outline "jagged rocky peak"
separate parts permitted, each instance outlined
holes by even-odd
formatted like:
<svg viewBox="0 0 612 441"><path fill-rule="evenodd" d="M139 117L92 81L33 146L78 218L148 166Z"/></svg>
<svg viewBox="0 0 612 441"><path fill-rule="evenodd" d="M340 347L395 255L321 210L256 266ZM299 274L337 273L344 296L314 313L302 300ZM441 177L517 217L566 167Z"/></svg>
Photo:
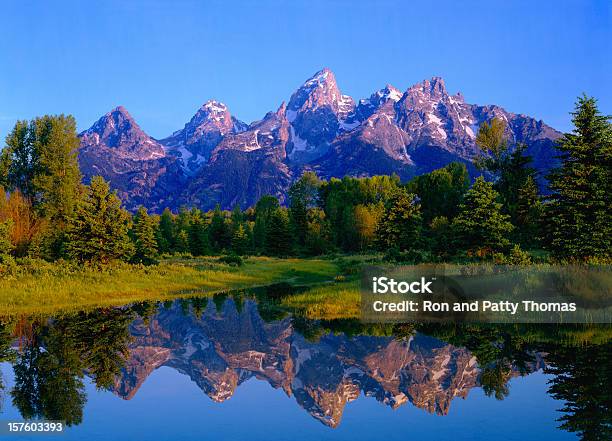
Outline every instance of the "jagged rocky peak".
<svg viewBox="0 0 612 441"><path fill-rule="evenodd" d="M433 76L430 80L425 80L410 87L407 92L409 94L419 94L427 97L433 99L439 99L448 94L446 88L444 80L440 77Z"/></svg>
<svg viewBox="0 0 612 441"><path fill-rule="evenodd" d="M247 125L232 116L228 108L224 103L211 99L204 103L184 127L161 141L169 154L180 159L183 169L189 174L195 173L208 159L212 151L221 141L227 135L241 132L247 129Z"/></svg>
<svg viewBox="0 0 612 441"><path fill-rule="evenodd" d="M291 125L291 133L290 142L287 150L291 160L300 163L308 162L322 156L328 151L330 143L340 132L348 130L356 125L355 118L355 104L352 98L340 92L333 73L329 68L324 68L306 81L291 97L288 103L286 113L287 120Z"/></svg>
<svg viewBox="0 0 612 441"><path fill-rule="evenodd" d="M288 118L291 122L295 116L295 112L313 110L323 107L327 107L341 119L346 118L354 109L354 100L350 97L341 93L338 87L335 76L330 69L325 68L316 73L303 84L291 97L287 106L288 114Z"/></svg>
<svg viewBox="0 0 612 441"><path fill-rule="evenodd" d="M389 84L388 83L385 87L373 93L369 98L360 100L356 110L356 120L363 121L368 118L380 108L388 103L396 103L402 98L403 94L400 90Z"/></svg>
<svg viewBox="0 0 612 441"><path fill-rule="evenodd" d="M156 141L142 130L129 113L123 106L119 106L107 113L102 117L88 129L80 134L82 147L91 147L102 146L115 150L119 156L126 157L136 160L142 160L157 159L165 156L163 147Z"/></svg>
<svg viewBox="0 0 612 441"><path fill-rule="evenodd" d="M288 123L286 116L286 106L284 101L277 110L268 112L262 120L254 122L249 125L247 130L227 136L221 141L212 154L212 158L216 159L219 152L230 149L246 152L261 150L273 151L279 153L284 157L284 148L286 143L289 138Z"/></svg>

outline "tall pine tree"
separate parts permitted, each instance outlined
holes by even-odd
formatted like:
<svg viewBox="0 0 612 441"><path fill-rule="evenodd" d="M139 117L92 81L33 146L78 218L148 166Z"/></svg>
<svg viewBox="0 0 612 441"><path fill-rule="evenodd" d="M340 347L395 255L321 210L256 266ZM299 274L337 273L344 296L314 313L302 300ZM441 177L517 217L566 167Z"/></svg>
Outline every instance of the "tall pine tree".
<svg viewBox="0 0 612 441"><path fill-rule="evenodd" d="M379 247L385 250L396 249L400 251L406 251L412 249L419 249L421 242L421 231L422 219L420 205L415 195L407 193L405 190L399 190L390 200L384 214L381 218L376 234Z"/></svg>
<svg viewBox="0 0 612 441"><path fill-rule="evenodd" d="M91 183L86 189L85 194L76 207L68 225L67 245L68 253L71 257L82 262L88 261L102 263L107 263L116 259L125 259L132 255L133 247L128 235L129 224L131 219L129 213L121 207L121 202L115 192L111 193L108 183L101 177L96 176L91 179Z"/></svg>
<svg viewBox="0 0 612 441"><path fill-rule="evenodd" d="M501 203L497 202L498 194L494 189L492 183L488 182L481 176L476 179L473 185L465 196L458 215L453 221L453 227L459 246L471 254L490 254L497 251L502 251L509 246L509 235L514 228L509 221L509 216L501 212Z"/></svg>
<svg viewBox="0 0 612 441"><path fill-rule="evenodd" d="M553 171L549 176L549 187L552 192L548 206L550 248L557 257L583 260L590 257L611 258L612 234L612 130L611 117L602 115L599 111L595 99L583 95L578 100L572 119L574 126L573 132L564 135L557 147L561 152L561 166Z"/></svg>
<svg viewBox="0 0 612 441"><path fill-rule="evenodd" d="M133 261L147 265L154 263L157 256L157 252L156 229L153 220L144 207L140 207L135 215L133 223L133 235L135 243L135 252L133 257Z"/></svg>

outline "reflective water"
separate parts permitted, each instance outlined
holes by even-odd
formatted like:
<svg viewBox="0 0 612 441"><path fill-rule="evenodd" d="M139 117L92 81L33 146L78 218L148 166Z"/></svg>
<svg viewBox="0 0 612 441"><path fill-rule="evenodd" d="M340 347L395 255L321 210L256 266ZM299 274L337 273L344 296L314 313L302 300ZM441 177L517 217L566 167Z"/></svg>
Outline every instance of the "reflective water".
<svg viewBox="0 0 612 441"><path fill-rule="evenodd" d="M49 318L24 318L3 321L2 336L3 405L0 420L22 420L26 418L64 419L70 426L61 439L188 440L192 439L249 440L356 440L421 438L443 440L503 439L512 440L606 439L610 432L610 344L559 344L560 330L551 328L521 329L394 326L390 327L366 327L352 321L321 322L284 314L259 301L219 297L214 300L194 299L158 305L152 303Z"/></svg>

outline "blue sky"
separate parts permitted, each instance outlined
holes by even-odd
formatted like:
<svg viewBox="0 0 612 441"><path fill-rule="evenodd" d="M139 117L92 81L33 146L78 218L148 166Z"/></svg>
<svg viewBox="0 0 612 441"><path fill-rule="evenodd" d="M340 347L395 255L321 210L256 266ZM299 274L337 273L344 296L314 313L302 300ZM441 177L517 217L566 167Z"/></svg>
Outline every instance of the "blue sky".
<svg viewBox="0 0 612 441"><path fill-rule="evenodd" d="M0 136L3 140L15 121L47 113L72 113L77 119L80 131L90 126L97 118L119 104L124 105L149 134L160 138L183 126L206 99L214 98L225 102L235 116L249 122L278 107L306 78L325 65L334 71L341 90L359 100L389 82L402 90L423 79L442 75L450 92L462 91L468 102L481 104L496 103L513 112L529 114L561 130L570 129L569 113L578 94L585 92L598 98L602 111L612 114L612 1L540 1L321 1L135 1L61 2L7 0L0 7Z"/></svg>

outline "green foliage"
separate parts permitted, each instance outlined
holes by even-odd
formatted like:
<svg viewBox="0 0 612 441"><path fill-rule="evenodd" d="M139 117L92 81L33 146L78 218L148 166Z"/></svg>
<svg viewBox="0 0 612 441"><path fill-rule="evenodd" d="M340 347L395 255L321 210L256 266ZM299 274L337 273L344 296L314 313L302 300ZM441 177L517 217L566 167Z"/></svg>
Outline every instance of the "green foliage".
<svg viewBox="0 0 612 441"><path fill-rule="evenodd" d="M152 218L148 214L146 208L140 206L133 220L133 234L135 245L135 252L132 258L133 261L138 263L149 264L155 263L158 252L157 250L156 227Z"/></svg>
<svg viewBox="0 0 612 441"><path fill-rule="evenodd" d="M310 256L324 254L330 250L330 241L331 235L329 223L323 210L318 208L313 208L308 211L308 218L304 252Z"/></svg>
<svg viewBox="0 0 612 441"><path fill-rule="evenodd" d="M13 227L13 221L9 219L3 222L0 222L0 256L4 256L8 255L12 252L14 248L11 239L11 235Z"/></svg>
<svg viewBox="0 0 612 441"><path fill-rule="evenodd" d="M232 240L232 249L234 253L240 256L248 253L250 242L249 237L245 228L241 223L237 228L233 235Z"/></svg>
<svg viewBox="0 0 612 441"><path fill-rule="evenodd" d="M266 252L268 255L281 257L290 255L292 246L291 235L288 216L286 210L278 208L272 212L266 226Z"/></svg>
<svg viewBox="0 0 612 441"><path fill-rule="evenodd" d="M477 178L473 185L466 194L463 202L460 206L460 212L453 222L453 230L459 246L470 254L483 255L491 254L496 251L503 251L509 244L508 237L513 228L508 215L502 214L501 209L501 204L497 202L498 194L493 188L493 184L484 180L482 176Z"/></svg>
<svg viewBox="0 0 612 441"><path fill-rule="evenodd" d="M421 245L421 240L422 218L419 204L415 195L407 193L406 191L398 191L389 201L378 227L377 234L379 247L383 250L396 249L401 252L411 249L419 248Z"/></svg>
<svg viewBox="0 0 612 441"><path fill-rule="evenodd" d="M298 247L305 247L308 229L308 211L316 206L318 199L318 194L321 182L314 172L305 172L297 181L292 184L289 190L289 198L290 202L289 215L290 223L295 242Z"/></svg>
<svg viewBox="0 0 612 441"><path fill-rule="evenodd" d="M367 206L381 204L382 207L400 188L400 183L397 176L376 176L369 178L359 178L345 177L341 180L333 178L321 184L319 194L319 204L324 211L329 226L332 243L338 248L348 252L357 251L363 242L356 217L355 206L362 205Z"/></svg>
<svg viewBox="0 0 612 441"><path fill-rule="evenodd" d="M159 253L163 254L168 253L175 249L176 244L174 220L174 216L170 210L166 208L160 217L159 224L156 233L157 246Z"/></svg>
<svg viewBox="0 0 612 441"><path fill-rule="evenodd" d="M494 256L496 264L511 265L519 265L523 266L532 264L532 260L530 254L525 251L521 249L520 245L515 244L508 254L509 255L504 255L503 253L499 253Z"/></svg>
<svg viewBox="0 0 612 441"><path fill-rule="evenodd" d="M431 250L436 256L443 257L448 257L451 253L450 245L453 243L453 232L451 224L446 216L439 216L432 219L430 224L428 233L429 239L429 245Z"/></svg>
<svg viewBox="0 0 612 441"><path fill-rule="evenodd" d="M128 236L130 217L129 213L121 207L121 202L115 193L111 193L108 183L101 177L97 176L91 179L91 183L86 189L84 196L78 203L74 213L69 221L68 230L68 252L71 257L83 262L107 263L116 259L125 259L130 257L133 251L133 247Z"/></svg>
<svg viewBox="0 0 612 441"><path fill-rule="evenodd" d="M423 219L426 224L436 217L441 216L451 219L456 216L461 201L470 184L469 176L465 164L454 162L442 168L423 175L417 176L407 184L408 191L417 194L420 200L423 212Z"/></svg>
<svg viewBox="0 0 612 441"><path fill-rule="evenodd" d="M217 253L229 248L231 241L231 234L229 226L226 221L224 213L221 210L218 203L213 212L210 224L208 228L209 243L213 251Z"/></svg>
<svg viewBox="0 0 612 441"><path fill-rule="evenodd" d="M218 259L219 262L222 263L234 266L242 266L244 262L242 258L238 255L234 254L230 254L230 255L223 256Z"/></svg>
<svg viewBox="0 0 612 441"><path fill-rule="evenodd" d="M519 188L516 202L515 219L514 223L517 229L516 237L519 243L529 248L535 248L539 246L543 235L544 214L544 206L538 194L536 182L532 176L528 176L523 185Z"/></svg>
<svg viewBox="0 0 612 441"><path fill-rule="evenodd" d="M508 146L505 136L506 124L502 119L494 118L488 122L484 122L480 125L476 139L476 143L483 153L476 161L476 165L483 169L487 169L495 173L500 171L498 166L507 152Z"/></svg>
<svg viewBox="0 0 612 441"><path fill-rule="evenodd" d="M187 244L189 250L193 256L202 256L210 253L209 235L201 211L193 208L190 213L190 218L188 224L188 231ZM179 237L178 243L183 242L183 239Z"/></svg>
<svg viewBox="0 0 612 441"><path fill-rule="evenodd" d="M9 190L19 190L28 198L44 217L50 219L58 227L64 227L79 197L81 176L78 165L77 156L79 141L76 131L76 122L72 116L46 116L36 118L29 122L19 120L6 140L7 148L3 152Z"/></svg>
<svg viewBox="0 0 612 441"><path fill-rule="evenodd" d="M257 251L261 252L265 251L266 245L266 237L269 223L272 215L280 206L278 199L272 196L266 195L261 198L257 203L255 209L255 222L253 234L254 238L254 245Z"/></svg>
<svg viewBox="0 0 612 441"><path fill-rule="evenodd" d="M557 147L563 153L560 157L562 163L560 167L552 172L549 177L549 188L553 193L547 206L547 211L550 222L549 240L552 252L559 258L578 259L582 260L592 257L610 257L612 246L612 129L611 117L602 115L598 110L595 99L583 96L578 99L573 116L574 131L564 135Z"/></svg>

